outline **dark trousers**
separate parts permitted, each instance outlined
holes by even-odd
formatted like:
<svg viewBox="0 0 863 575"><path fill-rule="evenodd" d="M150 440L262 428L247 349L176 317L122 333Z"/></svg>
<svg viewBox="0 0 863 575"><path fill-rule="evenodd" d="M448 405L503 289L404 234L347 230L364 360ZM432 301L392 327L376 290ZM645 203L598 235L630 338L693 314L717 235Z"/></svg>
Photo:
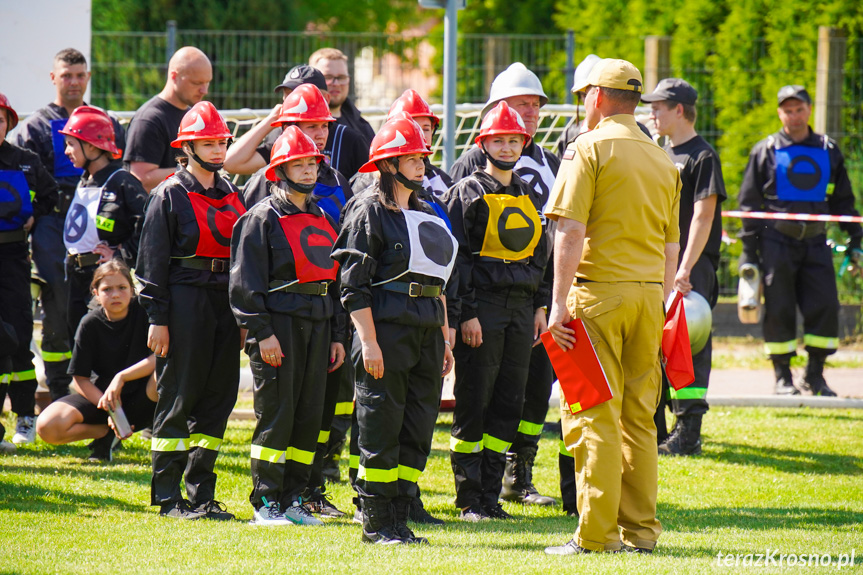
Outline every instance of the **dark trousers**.
<svg viewBox="0 0 863 575"><path fill-rule="evenodd" d="M14 328L18 343L14 350L3 350L2 355L11 357L11 374L0 374L0 381L7 375L9 380L8 392L12 410L20 417L35 415L35 393L37 385L32 353L30 349L33 327L32 301L30 290L30 268L24 247L20 256L0 256L0 312L0 316Z"/></svg>
<svg viewBox="0 0 863 575"><path fill-rule="evenodd" d="M74 341L78 326L81 320L88 313L88 306L92 296L90 287L97 265L79 267L68 258L66 264L67 288L66 313L67 325L70 341Z"/></svg>
<svg viewBox="0 0 863 575"><path fill-rule="evenodd" d="M32 235L32 256L39 275L44 282L40 298L43 315L41 353L44 364L47 383L53 400L67 395L72 378L67 373L71 356L71 341L66 317L67 301L67 289L65 275L65 266L66 248L63 241L64 214L54 213L39 218Z"/></svg>
<svg viewBox="0 0 863 575"><path fill-rule="evenodd" d="M533 348L531 352L521 418L518 425L518 431L511 447L511 452L519 452L523 450L531 450L535 457L543 426L549 409L549 400L554 379L554 372L544 346L540 344Z"/></svg>
<svg viewBox="0 0 863 575"><path fill-rule="evenodd" d="M353 366L349 357L338 370L326 374L326 387L323 399L323 408L313 463L310 472L308 487L312 490L316 488L322 492L326 490L325 483L322 473L324 459L327 454L332 439L332 432L334 427L336 407L344 393L343 389L348 386L351 391L350 401L353 402ZM340 429L342 440L347 429L346 427Z"/></svg>
<svg viewBox="0 0 863 575"><path fill-rule="evenodd" d="M454 389L455 403L451 435L451 462L456 486L456 506L460 508L476 505L493 505L498 501L505 464L505 456L515 438L524 400L533 330L533 310L531 304L513 309L478 300L477 316L482 329L483 343L479 348L470 348L458 338L455 348L456 378Z"/></svg>
<svg viewBox="0 0 863 575"><path fill-rule="evenodd" d="M229 307L227 290L210 289L185 285L171 285L169 318L170 346L167 358L157 358L158 400L153 424L151 504L160 505L181 499L180 482L185 470L186 491L191 502L198 505L214 499L216 479L214 467L229 416L236 402L239 382L239 330Z"/></svg>
<svg viewBox="0 0 863 575"><path fill-rule="evenodd" d="M561 432L558 459L560 478L560 489L562 501L562 508L565 513L577 512L577 492L575 472L574 456L567 450L563 441Z"/></svg>
<svg viewBox="0 0 863 575"><path fill-rule="evenodd" d="M250 501L256 509L264 505L263 499L280 502L284 509L296 501L308 484L321 424L329 354L330 332L329 321L312 321L284 314L272 313L272 326L283 352L282 365L277 368L262 361L257 341L249 345L250 363L254 377L254 406L257 423L252 439L251 469L253 484Z"/></svg>
<svg viewBox="0 0 863 575"><path fill-rule="evenodd" d="M797 334L796 327L796 314L798 307L803 317L804 343L808 353L824 356L834 353L838 345L838 325L839 303L831 251L823 235L801 241L789 238L771 229L767 229L762 238L761 253L764 275L764 333L765 345L769 354L774 357L790 357L795 355Z"/></svg>
<svg viewBox="0 0 863 575"><path fill-rule="evenodd" d="M392 499L400 496L415 497L417 493L417 481L425 467L430 452L435 423L439 409L442 385L441 374L444 351L443 335L440 327L422 328L382 322L375 323L377 339L383 354L384 376L376 380L365 371L359 337L355 334L352 347L352 357L355 369L359 462L355 486L361 497Z"/></svg>

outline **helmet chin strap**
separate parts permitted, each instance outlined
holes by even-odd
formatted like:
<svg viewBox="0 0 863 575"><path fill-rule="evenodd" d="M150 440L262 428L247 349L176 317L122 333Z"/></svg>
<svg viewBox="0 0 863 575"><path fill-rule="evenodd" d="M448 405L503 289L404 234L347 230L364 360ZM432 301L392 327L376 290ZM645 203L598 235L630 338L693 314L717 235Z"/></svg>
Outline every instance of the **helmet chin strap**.
<svg viewBox="0 0 863 575"><path fill-rule="evenodd" d="M218 164L214 163L207 162L200 158L197 154L195 150L194 143L191 141L188 142L190 148L192 152L191 156L202 168L210 172L216 173L222 169L224 165L224 162Z"/></svg>
<svg viewBox="0 0 863 575"><path fill-rule="evenodd" d="M518 160L510 162L498 160L492 157L487 151L483 142L481 145L482 152L490 163L498 169L508 171L513 170Z"/></svg>
<svg viewBox="0 0 863 575"><path fill-rule="evenodd" d="M285 170L281 165L276 172L276 173L290 188L299 193L304 194L309 194L313 192L317 183L307 184L296 182L289 178Z"/></svg>
<svg viewBox="0 0 863 575"><path fill-rule="evenodd" d="M423 185L422 181L417 181L409 179L399 171L399 157L394 157L389 159L396 169L394 176L397 181L410 190L417 191L423 189Z"/></svg>
<svg viewBox="0 0 863 575"><path fill-rule="evenodd" d="M78 141L80 151L84 158L85 162L81 168L87 173L89 173L89 167L93 161L97 160L102 154L107 153L103 151L98 155L94 158L89 158L86 153L83 146L83 142L75 137L75 140Z"/></svg>

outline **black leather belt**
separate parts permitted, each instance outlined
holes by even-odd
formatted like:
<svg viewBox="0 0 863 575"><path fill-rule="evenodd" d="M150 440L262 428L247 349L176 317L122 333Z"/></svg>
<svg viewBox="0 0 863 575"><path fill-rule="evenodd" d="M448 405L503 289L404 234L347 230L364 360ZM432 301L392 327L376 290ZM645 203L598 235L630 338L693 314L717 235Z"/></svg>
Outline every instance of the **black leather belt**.
<svg viewBox="0 0 863 575"><path fill-rule="evenodd" d="M28 233L22 227L22 229L10 231L0 232L0 244L12 243L16 242L25 241L27 238Z"/></svg>
<svg viewBox="0 0 863 575"><path fill-rule="evenodd" d="M68 256L70 260L76 267L81 268L97 265L102 255L91 252L86 252L88 253L70 254Z"/></svg>
<svg viewBox="0 0 863 575"><path fill-rule="evenodd" d="M477 256L476 261L481 262L491 263L495 263L514 264L512 263L526 264L529 262L529 258L524 258L516 260L512 260L492 257L488 256Z"/></svg>
<svg viewBox="0 0 863 575"><path fill-rule="evenodd" d="M172 263L180 267L199 270L215 272L217 273L230 271L230 260L226 259L194 257L195 258L172 258Z"/></svg>
<svg viewBox="0 0 863 575"><path fill-rule="evenodd" d="M441 286L437 285L423 285L416 282L400 282L394 281L377 286L389 291L406 294L412 297L436 297L440 296L442 291Z"/></svg>
<svg viewBox="0 0 863 575"><path fill-rule="evenodd" d="M826 232L826 224L822 222L789 221L783 220L778 220L773 223L774 229L786 236L799 240L807 239L821 235Z"/></svg>
<svg viewBox="0 0 863 575"><path fill-rule="evenodd" d="M321 296L325 296L328 295L328 283L324 282L315 282L303 283L285 284L282 282L276 281L269 284L270 291L282 291L290 293L296 293Z"/></svg>

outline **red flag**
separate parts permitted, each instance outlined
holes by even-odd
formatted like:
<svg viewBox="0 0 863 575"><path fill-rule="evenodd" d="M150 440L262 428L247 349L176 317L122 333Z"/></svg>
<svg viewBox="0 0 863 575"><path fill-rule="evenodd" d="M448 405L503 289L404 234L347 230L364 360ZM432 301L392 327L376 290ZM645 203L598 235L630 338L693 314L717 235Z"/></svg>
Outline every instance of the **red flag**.
<svg viewBox="0 0 863 575"><path fill-rule="evenodd" d="M572 349L565 351L555 342L549 331L540 335L559 381L561 392L571 412L575 414L600 404L612 398L612 392L605 374L581 319L576 319L564 325L575 331L576 343Z"/></svg>
<svg viewBox="0 0 863 575"><path fill-rule="evenodd" d="M667 312L662 338L662 351L666 374L670 384L675 390L679 390L689 385L695 381L695 377L688 329L685 314L682 295L678 290Z"/></svg>

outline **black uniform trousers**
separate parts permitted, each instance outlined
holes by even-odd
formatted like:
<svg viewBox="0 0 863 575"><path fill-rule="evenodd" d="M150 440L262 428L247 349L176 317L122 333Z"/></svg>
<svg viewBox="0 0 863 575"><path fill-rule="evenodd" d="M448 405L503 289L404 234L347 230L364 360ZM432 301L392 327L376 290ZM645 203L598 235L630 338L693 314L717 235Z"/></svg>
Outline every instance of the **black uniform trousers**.
<svg viewBox="0 0 863 575"><path fill-rule="evenodd" d="M389 500L399 497L416 497L417 484L431 450L433 432L439 409L442 386L441 372L444 352L443 334L440 327L423 328L384 322L375 322L376 336L383 355L384 375L379 379L372 378L365 370L360 339L354 334L352 353L356 382L356 408L358 435L359 459L355 487L362 498L379 498Z"/></svg>
<svg viewBox="0 0 863 575"><path fill-rule="evenodd" d="M0 257L0 314L4 320L13 326L18 342L17 347L13 350L3 350L2 356L11 356L11 374L0 373L0 381L8 379L9 383L8 391L12 410L20 417L35 416L35 393L37 384L32 352L30 350L33 327L32 300L30 289L30 266L28 261L26 244L21 242L22 247L20 256L11 254Z"/></svg>
<svg viewBox="0 0 863 575"><path fill-rule="evenodd" d="M66 264L67 287L66 316L70 339L74 341L78 326L81 320L88 312L88 306L92 296L90 285L98 265L80 267L67 257Z"/></svg>
<svg viewBox="0 0 863 575"><path fill-rule="evenodd" d="M170 346L167 358L157 358L158 400L153 424L151 504L158 505L181 500L180 481L185 471L185 482L188 499L197 506L214 499L216 479L214 467L229 416L236 402L239 383L239 329L229 307L227 290L174 284L170 286L169 334Z"/></svg>
<svg viewBox="0 0 863 575"><path fill-rule="evenodd" d="M515 438L521 414L530 359L533 330L533 305L528 302L512 309L482 300L478 294L477 317L482 328L483 344L477 348L471 348L458 339L454 350L456 363L455 400L451 444L451 463L455 480L457 507L464 508L475 505L493 505L498 502L505 465L505 455Z"/></svg>
<svg viewBox="0 0 863 575"><path fill-rule="evenodd" d="M798 306L803 317L804 343L809 354L825 357L835 352L838 345L838 324L839 304L831 250L823 235L803 240L797 240L783 235L769 227L763 232L760 253L764 277L764 337L767 350L772 357L790 357L796 354L796 315Z"/></svg>
<svg viewBox="0 0 863 575"><path fill-rule="evenodd" d="M660 443L668 437L665 409L669 405L675 417L702 415L710 409L706 398L712 362L712 331L703 349L692 356L695 378L693 383L677 392L669 384L663 370L661 399L656 411L657 438ZM715 267L708 258L702 255L697 261L690 274L690 282L694 291L703 296L713 310L718 300L718 284Z"/></svg>
<svg viewBox="0 0 863 575"><path fill-rule="evenodd" d="M523 406L516 436L511 447L512 453L530 449L535 457L545 420L549 410L549 400L554 380L554 372L544 345L540 344L532 348L529 362L528 373Z"/></svg>
<svg viewBox="0 0 863 575"><path fill-rule="evenodd" d="M264 505L264 498L270 502L279 502L284 509L297 500L308 484L321 425L329 355L330 321L310 321L303 318L280 313L271 313L272 327L282 349L282 365L277 368L262 361L258 342L249 345L250 364L254 378L254 406L257 422L252 439L251 469L253 484L250 501L256 509Z"/></svg>
<svg viewBox="0 0 863 575"><path fill-rule="evenodd" d="M41 352L48 386L51 393L52 400L67 395L72 378L67 372L71 358L71 340L66 318L67 300L67 289L64 264L67 251L63 239L65 216L65 212L52 212L38 219L31 238L33 260L40 276L44 282L41 288L40 300L43 314Z"/></svg>
<svg viewBox="0 0 863 575"><path fill-rule="evenodd" d="M352 390L353 368L352 362L348 358L340 368L326 375L326 382L323 400L323 408L314 459L310 472L308 486L310 490L319 489L322 493L326 491L325 483L322 473L323 463L329 449L335 417L336 407L340 400L346 385ZM342 439L347 430L346 426L342 431ZM352 391L350 401L353 400ZM348 423L351 417L348 415Z"/></svg>

